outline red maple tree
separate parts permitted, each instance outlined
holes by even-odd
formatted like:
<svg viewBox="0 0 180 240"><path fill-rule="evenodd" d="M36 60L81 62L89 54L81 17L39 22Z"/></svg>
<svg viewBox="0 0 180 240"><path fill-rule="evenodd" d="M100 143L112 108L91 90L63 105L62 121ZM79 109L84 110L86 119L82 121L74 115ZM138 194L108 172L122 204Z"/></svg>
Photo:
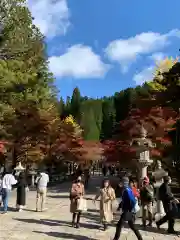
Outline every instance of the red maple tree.
<svg viewBox="0 0 180 240"><path fill-rule="evenodd" d="M76 147L72 149L72 151L77 161L85 165L89 165L93 163L94 161L101 160L101 159L103 152L103 148L101 143L97 141L86 141L82 140L81 142L81 146L80 147Z"/></svg>
<svg viewBox="0 0 180 240"><path fill-rule="evenodd" d="M136 108L131 110L127 118L116 125L115 133L112 141L106 142L105 144L104 151L107 161L114 162L119 161L123 165L130 165L132 161L129 161L134 158L136 152L134 148L130 144L133 138L139 137L140 132L142 125L147 131L147 138L151 139L153 143L156 143L156 148L152 149L150 153L152 157L159 157L165 153L167 148L171 143L170 137L168 136L168 132L174 128L171 127L175 124L177 117L177 113L170 108L154 107L141 107L140 109Z"/></svg>

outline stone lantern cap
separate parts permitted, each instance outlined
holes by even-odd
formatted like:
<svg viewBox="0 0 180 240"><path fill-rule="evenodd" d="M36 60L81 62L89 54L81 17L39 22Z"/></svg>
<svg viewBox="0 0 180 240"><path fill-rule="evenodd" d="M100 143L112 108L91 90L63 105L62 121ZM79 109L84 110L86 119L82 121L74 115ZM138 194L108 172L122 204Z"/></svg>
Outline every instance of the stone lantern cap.
<svg viewBox="0 0 180 240"><path fill-rule="evenodd" d="M143 150L141 151L149 150L147 149L154 148L156 145L153 143L152 143L151 139L146 138L147 136L147 130L142 126L141 125L140 133L140 137L138 138L134 138L131 143L130 145L134 147L134 148L141 149Z"/></svg>
<svg viewBox="0 0 180 240"><path fill-rule="evenodd" d="M155 179L156 181L164 179L162 178L169 175L168 174L165 170L161 168L162 169L157 169L156 171L152 173L152 175Z"/></svg>
<svg viewBox="0 0 180 240"><path fill-rule="evenodd" d="M136 138L132 140L131 145L131 146L139 148L137 147L141 148L139 147L150 148L154 148L155 146L155 144L149 139Z"/></svg>
<svg viewBox="0 0 180 240"><path fill-rule="evenodd" d="M21 171L25 170L25 169L22 165L20 161L15 168L14 169L14 170Z"/></svg>

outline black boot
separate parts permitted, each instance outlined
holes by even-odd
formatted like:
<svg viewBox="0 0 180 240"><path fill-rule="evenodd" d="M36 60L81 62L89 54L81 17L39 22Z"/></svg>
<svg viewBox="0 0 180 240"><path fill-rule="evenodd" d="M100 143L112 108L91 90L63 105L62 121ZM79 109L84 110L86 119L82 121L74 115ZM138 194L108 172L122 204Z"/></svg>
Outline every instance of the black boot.
<svg viewBox="0 0 180 240"><path fill-rule="evenodd" d="M76 228L79 228L80 226L79 222L80 224L80 221L81 213L78 213L77 218Z"/></svg>
<svg viewBox="0 0 180 240"><path fill-rule="evenodd" d="M104 223L104 231L106 231L108 227L107 223Z"/></svg>
<svg viewBox="0 0 180 240"><path fill-rule="evenodd" d="M72 222L72 227L75 227L76 214L77 213L73 213Z"/></svg>

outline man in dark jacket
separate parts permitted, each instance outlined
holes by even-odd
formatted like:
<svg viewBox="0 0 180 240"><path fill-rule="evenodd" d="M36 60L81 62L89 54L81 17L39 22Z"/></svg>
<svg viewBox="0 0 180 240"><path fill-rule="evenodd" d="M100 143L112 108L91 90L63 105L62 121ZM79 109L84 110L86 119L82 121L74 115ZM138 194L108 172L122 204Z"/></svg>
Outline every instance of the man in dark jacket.
<svg viewBox="0 0 180 240"><path fill-rule="evenodd" d="M142 219L143 227L146 227L146 216L148 211L148 215L149 225L147 226L152 226L153 218L153 207L154 193L154 189L152 185L150 184L148 176L143 179L143 185L140 191L140 196L142 207Z"/></svg>
<svg viewBox="0 0 180 240"><path fill-rule="evenodd" d="M143 240L141 235L139 231L140 230L137 230L134 224L134 220L133 209L135 206L134 200L132 199L133 197L135 200L135 198L131 189L129 186L129 179L128 177L124 177L122 180L123 186L122 199L121 206L122 210L122 214L119 221L118 222L116 227L116 231L115 235L114 240L118 240L120 237L121 232L124 222L127 221L130 228L132 229L138 239L139 240ZM127 214L129 213L130 218L127 219ZM132 198L131 197L132 195Z"/></svg>
<svg viewBox="0 0 180 240"><path fill-rule="evenodd" d="M175 216L174 211L177 206L177 203L180 202L176 199L174 197L172 193L171 188L169 185L171 183L171 179L169 176L165 176L164 179L164 183L160 186L159 191L159 197L163 204L164 209L166 214L163 218L156 222L157 227L160 228L161 225L168 221L168 233L173 234L175 233L174 227L175 221Z"/></svg>

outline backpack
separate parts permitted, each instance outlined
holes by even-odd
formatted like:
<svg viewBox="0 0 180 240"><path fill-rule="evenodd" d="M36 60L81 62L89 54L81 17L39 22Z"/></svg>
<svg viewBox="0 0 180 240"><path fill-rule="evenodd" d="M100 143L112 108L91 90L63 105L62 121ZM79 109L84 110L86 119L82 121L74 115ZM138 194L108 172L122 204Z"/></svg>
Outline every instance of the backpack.
<svg viewBox="0 0 180 240"><path fill-rule="evenodd" d="M132 209L134 209L137 201L131 189L132 188L127 187L129 188L126 188L126 192L127 191L130 203Z"/></svg>
<svg viewBox="0 0 180 240"><path fill-rule="evenodd" d="M154 197L154 190L152 189L153 190L146 188L144 190L144 194L145 200L149 201L153 201Z"/></svg>

